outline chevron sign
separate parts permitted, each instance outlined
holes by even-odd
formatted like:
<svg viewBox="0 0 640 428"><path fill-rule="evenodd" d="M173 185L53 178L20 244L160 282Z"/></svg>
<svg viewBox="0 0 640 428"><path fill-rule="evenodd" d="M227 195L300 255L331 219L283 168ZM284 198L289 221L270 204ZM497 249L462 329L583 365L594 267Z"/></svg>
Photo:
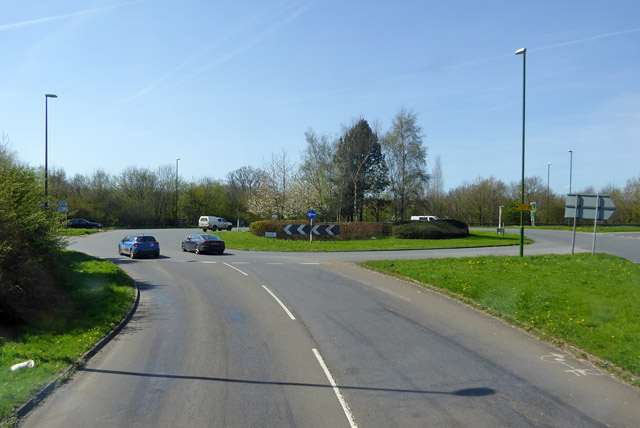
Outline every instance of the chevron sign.
<svg viewBox="0 0 640 428"><path fill-rule="evenodd" d="M284 227L284 231L287 235L300 234L309 234L310 229L313 235L320 236L334 236L340 234L340 229L339 225L316 225L311 229L309 225L287 225Z"/></svg>

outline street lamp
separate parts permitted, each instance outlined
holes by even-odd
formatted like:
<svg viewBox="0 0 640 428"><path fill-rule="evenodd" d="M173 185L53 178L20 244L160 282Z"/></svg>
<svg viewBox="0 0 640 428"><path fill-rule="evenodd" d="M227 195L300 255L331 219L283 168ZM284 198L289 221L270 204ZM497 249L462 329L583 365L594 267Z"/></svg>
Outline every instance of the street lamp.
<svg viewBox="0 0 640 428"><path fill-rule="evenodd" d="M176 179L175 190L176 194L175 203L175 223L177 227L178 221L178 161L182 158L178 157L176 159Z"/></svg>
<svg viewBox="0 0 640 428"><path fill-rule="evenodd" d="M48 207L48 98L57 98L57 95L53 94L45 94L45 203Z"/></svg>
<svg viewBox="0 0 640 428"><path fill-rule="evenodd" d="M552 162L548 162L548 171L547 190L547 195L546 214L546 220L547 226L549 223L549 209L550 189L549 185L550 173L550 167L552 164Z"/></svg>
<svg viewBox="0 0 640 428"><path fill-rule="evenodd" d="M572 149L567 150L570 154L570 182L569 193L572 193L572 156L573 152Z"/></svg>
<svg viewBox="0 0 640 428"><path fill-rule="evenodd" d="M524 204L524 191L525 169L525 122L526 78L526 48L521 48L514 53L517 55L523 54L523 97L522 120L522 167L521 190L521 204ZM523 257L524 231L524 226L523 222L524 212L520 210L520 256Z"/></svg>

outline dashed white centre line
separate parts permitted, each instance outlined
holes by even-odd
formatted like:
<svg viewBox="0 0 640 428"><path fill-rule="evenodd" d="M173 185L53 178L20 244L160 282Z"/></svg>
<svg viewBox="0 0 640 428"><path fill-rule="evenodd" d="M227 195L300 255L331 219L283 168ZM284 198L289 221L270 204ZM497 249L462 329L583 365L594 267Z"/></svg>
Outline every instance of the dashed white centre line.
<svg viewBox="0 0 640 428"><path fill-rule="evenodd" d="M349 424L351 428L357 428L355 421L347 403L340 391L328 368L319 352L316 348L312 348L313 352L316 358L324 372L332 387L339 401L348 420Z"/></svg>
<svg viewBox="0 0 640 428"><path fill-rule="evenodd" d="M294 316L283 303L269 288L264 285L261 286L279 303L279 304L284 310L290 318L291 320L295 320Z"/></svg>
<svg viewBox="0 0 640 428"><path fill-rule="evenodd" d="M318 265L321 263L315 262L304 262L299 264L303 265Z"/></svg>
<svg viewBox="0 0 640 428"><path fill-rule="evenodd" d="M237 271L246 276L248 276L248 274L233 266L227 263L222 263L225 265Z"/></svg>

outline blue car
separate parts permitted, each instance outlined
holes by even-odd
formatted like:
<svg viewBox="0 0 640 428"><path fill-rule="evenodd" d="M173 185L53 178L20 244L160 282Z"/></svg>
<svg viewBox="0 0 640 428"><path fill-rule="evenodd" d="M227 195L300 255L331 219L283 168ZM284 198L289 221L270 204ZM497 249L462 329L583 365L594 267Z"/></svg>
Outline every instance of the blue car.
<svg viewBox="0 0 640 428"><path fill-rule="evenodd" d="M136 234L126 236L118 243L118 251L119 255L129 255L132 259L144 256L153 256L154 258L158 258L160 254L160 247L158 241L152 235Z"/></svg>

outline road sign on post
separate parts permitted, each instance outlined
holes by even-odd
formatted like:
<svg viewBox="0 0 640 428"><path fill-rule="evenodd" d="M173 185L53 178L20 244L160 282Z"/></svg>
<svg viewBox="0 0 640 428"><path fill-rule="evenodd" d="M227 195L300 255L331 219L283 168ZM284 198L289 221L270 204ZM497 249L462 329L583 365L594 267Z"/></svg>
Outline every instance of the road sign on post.
<svg viewBox="0 0 640 428"><path fill-rule="evenodd" d="M519 203L515 204L515 210L518 211L531 211L533 208L531 204L517 204Z"/></svg>
<svg viewBox="0 0 640 428"><path fill-rule="evenodd" d="M598 220L608 220L615 211L616 207L609 195L575 194L568 194L566 198L565 214L565 218L573 218L574 222L572 244L572 254L574 254L575 244L575 238L578 219L594 220L594 231L592 249L592 255L595 251L597 228L597 224Z"/></svg>

